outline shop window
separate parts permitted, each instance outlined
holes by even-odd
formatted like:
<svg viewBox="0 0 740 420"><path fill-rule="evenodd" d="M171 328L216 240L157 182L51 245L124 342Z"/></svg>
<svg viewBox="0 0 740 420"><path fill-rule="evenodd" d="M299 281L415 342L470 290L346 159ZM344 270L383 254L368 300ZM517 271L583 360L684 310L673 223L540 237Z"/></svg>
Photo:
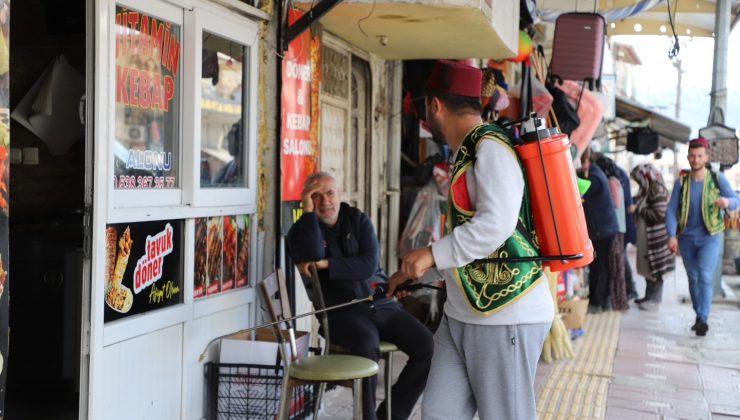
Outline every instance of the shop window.
<svg viewBox="0 0 740 420"><path fill-rule="evenodd" d="M111 134L111 209L116 222L141 217L164 219L176 215L183 218L203 215L203 209L218 208L218 215L252 213L256 207L257 173L256 155L257 77L258 25L254 22L240 19L205 8L185 9L164 1L123 0L117 4L113 26L115 30L110 44L113 67L111 77L114 106Z"/></svg>
<svg viewBox="0 0 740 420"><path fill-rule="evenodd" d="M247 56L248 48L241 44L204 30L202 35L201 109L200 188L246 188L245 159L244 153L245 147L243 104L246 76L243 60Z"/></svg>
<svg viewBox="0 0 740 420"><path fill-rule="evenodd" d="M186 191L185 201L194 207L227 206L248 206L247 212L251 212L256 201L256 131L258 73L254 70L257 65L258 35L257 26L220 18L202 10L195 10L186 21L193 33L193 47L186 57L186 61L191 63L194 74L193 83L188 83L187 90L192 89L193 105L186 110L186 129L194 134L192 160L194 171L191 188Z"/></svg>

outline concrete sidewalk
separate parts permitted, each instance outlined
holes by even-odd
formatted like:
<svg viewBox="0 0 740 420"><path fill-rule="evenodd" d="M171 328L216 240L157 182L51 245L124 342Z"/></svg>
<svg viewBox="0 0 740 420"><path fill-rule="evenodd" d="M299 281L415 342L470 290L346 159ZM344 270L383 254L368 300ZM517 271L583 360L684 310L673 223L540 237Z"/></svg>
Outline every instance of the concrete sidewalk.
<svg viewBox="0 0 740 420"><path fill-rule="evenodd" d="M665 280L663 303L657 312L640 311L634 304L624 313L614 311L586 317L585 336L574 341L576 358L556 361L549 365L539 362L537 378L538 411L541 419L723 419L740 418L740 308L734 294L713 304L709 321L710 329L706 337L697 337L690 329L695 319L688 293L688 284L682 261L678 257L676 273ZM336 420L351 419L351 391L339 387L326 395L320 418ZM395 356L394 375L398 375L406 360L405 355ZM740 286L740 276L726 276L725 282ZM638 292L644 291L644 280L636 275ZM421 419L418 402L411 419ZM378 401L383 398L382 385L377 389Z"/></svg>

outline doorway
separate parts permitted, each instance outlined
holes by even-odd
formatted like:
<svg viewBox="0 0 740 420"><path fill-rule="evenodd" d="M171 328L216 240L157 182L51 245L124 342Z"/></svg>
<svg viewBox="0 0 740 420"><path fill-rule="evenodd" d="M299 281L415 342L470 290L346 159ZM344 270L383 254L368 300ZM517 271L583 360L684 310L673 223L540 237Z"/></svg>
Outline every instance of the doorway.
<svg viewBox="0 0 740 420"><path fill-rule="evenodd" d="M11 146L9 242L10 246L9 262L11 303L9 312L10 332L4 419L77 419L79 415L81 329L82 303L86 151L85 144L85 128L77 112L86 84L86 0L59 2L54 0L13 1L11 9L10 78L10 108L19 116L10 120ZM54 121L54 116L71 110L74 118L64 115L64 122ZM31 117L38 115L51 118L40 124ZM30 102L28 111L18 114Z"/></svg>

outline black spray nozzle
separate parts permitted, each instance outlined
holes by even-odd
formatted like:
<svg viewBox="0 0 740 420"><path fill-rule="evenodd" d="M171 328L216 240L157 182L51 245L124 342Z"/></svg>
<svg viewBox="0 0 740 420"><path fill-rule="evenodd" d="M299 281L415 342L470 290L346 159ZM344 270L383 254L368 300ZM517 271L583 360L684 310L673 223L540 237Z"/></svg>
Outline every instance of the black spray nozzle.
<svg viewBox="0 0 740 420"><path fill-rule="evenodd" d="M408 280L396 287L395 291L413 291L418 290L422 288L428 288L438 290L444 290L444 288L439 287L428 284L422 283L412 283L412 280ZM372 285L374 289L373 300L385 297L389 289L389 285L386 283L376 283Z"/></svg>

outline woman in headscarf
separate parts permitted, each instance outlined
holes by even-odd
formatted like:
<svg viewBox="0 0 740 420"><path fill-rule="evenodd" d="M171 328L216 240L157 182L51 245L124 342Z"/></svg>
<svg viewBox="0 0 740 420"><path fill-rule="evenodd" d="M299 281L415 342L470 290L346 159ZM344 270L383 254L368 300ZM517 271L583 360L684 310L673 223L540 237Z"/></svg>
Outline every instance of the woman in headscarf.
<svg viewBox="0 0 740 420"><path fill-rule="evenodd" d="M607 177L613 204L612 212L614 212L618 225L618 231L614 238L608 257L608 264L610 280L610 288L609 293L611 308L617 310L627 310L629 307L626 289L625 265L624 252L624 235L626 231L626 214L624 192L622 185L619 178L619 168L615 162L610 158L600 153L593 153L592 158L597 166L599 166Z"/></svg>
<svg viewBox="0 0 740 420"><path fill-rule="evenodd" d="M657 310L662 298L663 276L675 269L675 257L670 251L667 244L668 238L665 222L665 217L669 198L669 194L660 171L651 164L647 163L636 166L631 172L631 176L639 186L639 191L630 210L635 214L637 222L637 272L646 278L646 289L644 297L635 301L640 309L647 310Z"/></svg>

